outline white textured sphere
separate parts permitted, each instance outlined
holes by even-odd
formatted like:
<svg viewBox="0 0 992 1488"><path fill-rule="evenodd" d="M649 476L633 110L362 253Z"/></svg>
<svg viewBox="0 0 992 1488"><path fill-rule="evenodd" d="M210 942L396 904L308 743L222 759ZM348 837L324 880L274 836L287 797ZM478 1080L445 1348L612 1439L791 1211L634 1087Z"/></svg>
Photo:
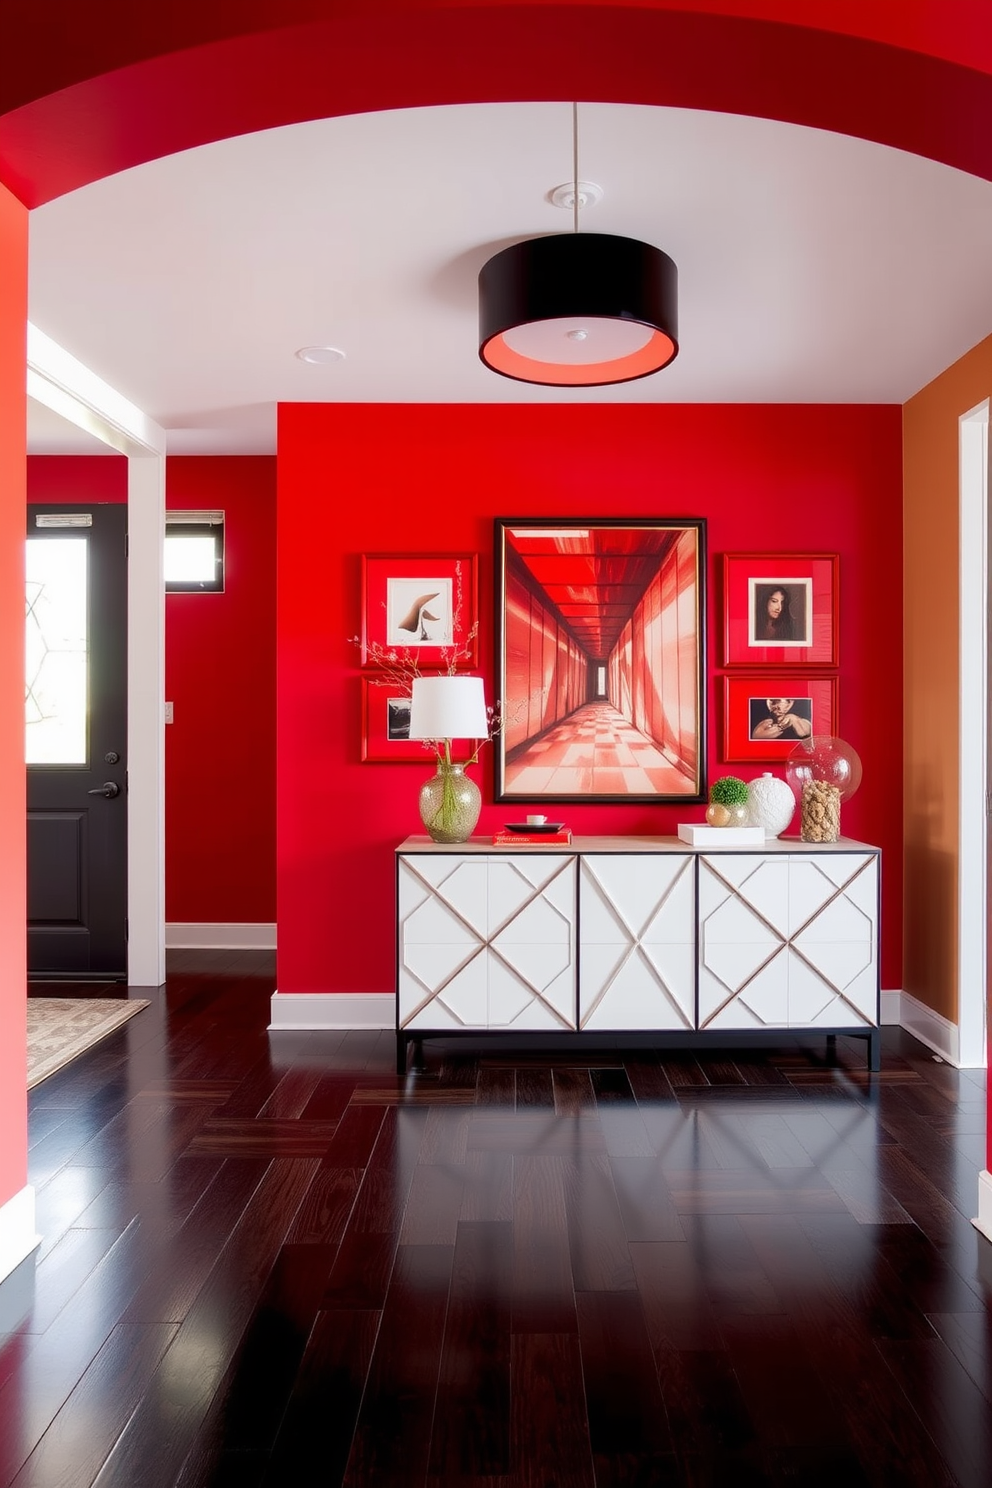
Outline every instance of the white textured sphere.
<svg viewBox="0 0 992 1488"><path fill-rule="evenodd" d="M786 782L768 771L761 776L749 782L748 809L748 825L762 827L767 838L778 837L790 824L796 808L796 801L792 791Z"/></svg>

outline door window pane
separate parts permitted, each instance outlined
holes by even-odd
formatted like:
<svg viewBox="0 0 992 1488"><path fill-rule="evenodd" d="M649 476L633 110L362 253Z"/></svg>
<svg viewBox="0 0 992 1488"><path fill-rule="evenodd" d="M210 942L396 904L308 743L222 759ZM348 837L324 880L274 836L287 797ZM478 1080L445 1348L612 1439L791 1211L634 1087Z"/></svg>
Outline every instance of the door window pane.
<svg viewBox="0 0 992 1488"><path fill-rule="evenodd" d="M84 537L28 538L26 566L26 756L28 764L86 764L87 758L88 651L87 541Z"/></svg>

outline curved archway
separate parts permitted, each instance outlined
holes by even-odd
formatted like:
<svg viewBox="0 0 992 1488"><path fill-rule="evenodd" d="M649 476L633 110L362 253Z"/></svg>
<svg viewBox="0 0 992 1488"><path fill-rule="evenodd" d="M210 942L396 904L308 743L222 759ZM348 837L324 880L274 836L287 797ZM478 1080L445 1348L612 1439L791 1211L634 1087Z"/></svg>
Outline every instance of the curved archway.
<svg viewBox="0 0 992 1488"><path fill-rule="evenodd" d="M797 26L792 0L738 0L731 15L714 0L647 0L624 6L604 0L536 0L524 5L507 0L390 0L330 7L325 0L251 0L213 16L189 0L146 11L116 0L97 29L85 7L75 7L58 29L24 0L5 22L6 80L0 88L0 181L31 207L107 174L215 139L317 117L442 103L573 99L660 104L756 115L847 133L902 148L992 179L992 132L982 125L992 114L992 38L967 0L926 15L904 14L882 0L866 0L856 21L838 22L828 0L811 0Z"/></svg>

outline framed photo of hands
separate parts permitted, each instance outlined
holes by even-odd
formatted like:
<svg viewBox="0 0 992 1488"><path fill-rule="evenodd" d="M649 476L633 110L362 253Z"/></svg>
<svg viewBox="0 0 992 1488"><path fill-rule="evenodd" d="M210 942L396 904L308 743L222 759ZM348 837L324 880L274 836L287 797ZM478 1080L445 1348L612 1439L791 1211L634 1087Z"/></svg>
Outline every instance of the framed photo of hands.
<svg viewBox="0 0 992 1488"><path fill-rule="evenodd" d="M837 733L837 678L771 673L723 677L723 759L727 762L743 763L780 762L786 758L797 743L813 734L831 736Z"/></svg>

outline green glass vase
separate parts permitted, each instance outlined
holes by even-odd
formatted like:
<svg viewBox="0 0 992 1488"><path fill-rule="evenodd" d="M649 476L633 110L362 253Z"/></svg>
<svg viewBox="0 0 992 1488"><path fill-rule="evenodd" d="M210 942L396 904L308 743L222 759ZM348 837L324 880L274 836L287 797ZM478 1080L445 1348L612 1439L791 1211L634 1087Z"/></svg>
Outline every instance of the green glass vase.
<svg viewBox="0 0 992 1488"><path fill-rule="evenodd" d="M419 799L420 814L425 828L433 840L440 843L459 843L468 839L476 826L481 808L481 793L475 782L466 775L464 765L438 760L435 775L427 780L421 788Z"/></svg>

